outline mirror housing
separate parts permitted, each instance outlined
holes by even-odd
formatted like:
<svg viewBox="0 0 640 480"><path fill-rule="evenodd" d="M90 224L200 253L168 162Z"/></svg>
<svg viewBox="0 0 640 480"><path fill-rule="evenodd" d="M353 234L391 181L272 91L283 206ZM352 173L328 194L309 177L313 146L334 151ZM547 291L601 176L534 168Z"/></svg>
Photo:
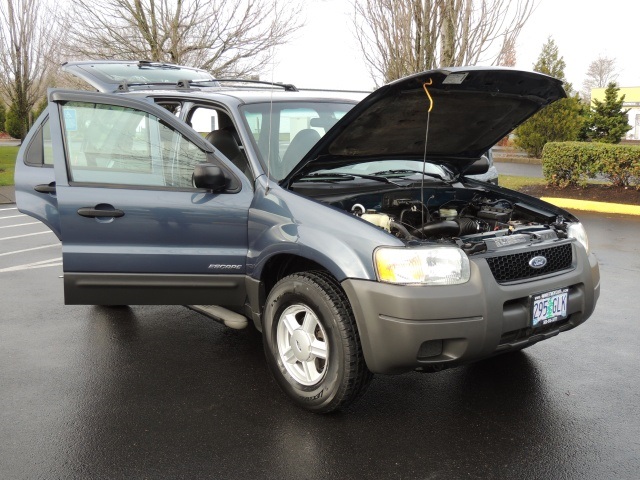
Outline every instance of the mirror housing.
<svg viewBox="0 0 640 480"><path fill-rule="evenodd" d="M482 155L480 158L473 163L464 171L464 175L481 175L487 173L490 167L490 162L486 155Z"/></svg>
<svg viewBox="0 0 640 480"><path fill-rule="evenodd" d="M227 180L222 170L219 166L207 163L195 165L193 177L195 187L208 190L212 192L218 192L224 189L227 184Z"/></svg>

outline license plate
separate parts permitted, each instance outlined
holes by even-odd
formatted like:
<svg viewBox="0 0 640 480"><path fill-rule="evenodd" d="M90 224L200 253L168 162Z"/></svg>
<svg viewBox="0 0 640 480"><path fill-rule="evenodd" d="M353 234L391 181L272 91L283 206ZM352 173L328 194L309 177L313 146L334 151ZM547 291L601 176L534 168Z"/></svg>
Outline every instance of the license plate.
<svg viewBox="0 0 640 480"><path fill-rule="evenodd" d="M567 318L568 288L564 288L532 296L532 327L538 327L562 320Z"/></svg>

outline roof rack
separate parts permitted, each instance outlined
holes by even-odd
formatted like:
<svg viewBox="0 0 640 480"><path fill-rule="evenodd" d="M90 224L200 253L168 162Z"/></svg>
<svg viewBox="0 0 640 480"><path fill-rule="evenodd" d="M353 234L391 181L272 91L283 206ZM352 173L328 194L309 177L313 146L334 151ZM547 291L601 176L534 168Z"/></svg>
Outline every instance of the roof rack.
<svg viewBox="0 0 640 480"><path fill-rule="evenodd" d="M282 88L286 91L293 92L299 92L298 88L292 84L288 84L282 83L257 80L233 79L216 79L216 81L223 83L240 83L262 85L267 86L278 87Z"/></svg>

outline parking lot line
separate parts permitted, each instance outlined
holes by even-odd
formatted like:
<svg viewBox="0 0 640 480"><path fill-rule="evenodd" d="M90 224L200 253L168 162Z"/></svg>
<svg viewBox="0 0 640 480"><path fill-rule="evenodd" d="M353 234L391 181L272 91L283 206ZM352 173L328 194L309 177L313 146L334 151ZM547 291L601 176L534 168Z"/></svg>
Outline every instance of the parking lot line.
<svg viewBox="0 0 640 480"><path fill-rule="evenodd" d="M15 236L7 237L0 238L0 241L5 240L15 239L20 238L37 235L50 233L54 233L53 232L49 230L47 231L34 233L19 235Z"/></svg>
<svg viewBox="0 0 640 480"><path fill-rule="evenodd" d="M55 244L45 245L46 246L41 246L14 251L2 253L0 253L0 257L3 256L9 255L18 254L31 251L60 246L60 242Z"/></svg>
<svg viewBox="0 0 640 480"><path fill-rule="evenodd" d="M7 228L13 228L23 226L38 224L42 223L40 222L29 222L31 223L26 223L11 225L4 226L0 226L0 229Z"/></svg>
<svg viewBox="0 0 640 480"><path fill-rule="evenodd" d="M18 214L20 215L15 215L0 217L0 220L14 218L25 217L28 215L22 214Z"/></svg>
<svg viewBox="0 0 640 480"><path fill-rule="evenodd" d="M13 207L9 208L1 208L0 211L15 210L17 210L17 207Z"/></svg>
<svg viewBox="0 0 640 480"><path fill-rule="evenodd" d="M0 269L0 273L10 272L24 270L49 267L62 265L62 257L57 257L52 259L20 265Z"/></svg>

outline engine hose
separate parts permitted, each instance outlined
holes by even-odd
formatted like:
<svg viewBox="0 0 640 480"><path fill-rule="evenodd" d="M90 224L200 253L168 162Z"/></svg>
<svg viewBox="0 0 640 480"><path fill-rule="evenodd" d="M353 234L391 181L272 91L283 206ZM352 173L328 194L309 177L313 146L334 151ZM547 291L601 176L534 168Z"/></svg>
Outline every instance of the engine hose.
<svg viewBox="0 0 640 480"><path fill-rule="evenodd" d="M406 240L416 240L417 238L409 233L408 229L403 225L392 220L390 223L390 229L399 231Z"/></svg>
<svg viewBox="0 0 640 480"><path fill-rule="evenodd" d="M440 220L434 222L426 223L420 227L413 230L411 233L415 236L422 238L446 236L458 236L460 231L460 226L456 221L450 220Z"/></svg>

